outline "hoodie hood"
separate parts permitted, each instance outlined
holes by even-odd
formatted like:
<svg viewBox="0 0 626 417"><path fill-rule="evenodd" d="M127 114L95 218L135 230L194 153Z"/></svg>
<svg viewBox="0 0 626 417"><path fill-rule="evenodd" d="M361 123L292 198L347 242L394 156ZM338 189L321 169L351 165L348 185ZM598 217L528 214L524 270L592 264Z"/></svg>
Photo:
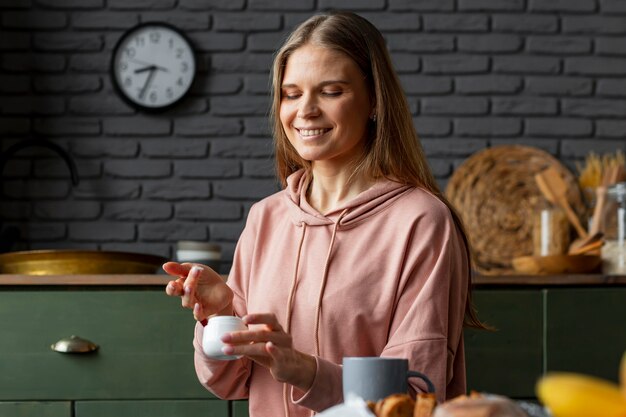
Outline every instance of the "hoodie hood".
<svg viewBox="0 0 626 417"><path fill-rule="evenodd" d="M306 193L312 177L302 168L290 175L287 179L287 186L284 193L284 198L288 207L291 220L298 226L304 224L311 226L334 225L333 218L338 218L338 226L345 228L353 227L366 218L379 212L392 203L404 193L413 187L388 180L378 182L349 201L335 208L325 215L321 214L309 204L306 198Z"/></svg>

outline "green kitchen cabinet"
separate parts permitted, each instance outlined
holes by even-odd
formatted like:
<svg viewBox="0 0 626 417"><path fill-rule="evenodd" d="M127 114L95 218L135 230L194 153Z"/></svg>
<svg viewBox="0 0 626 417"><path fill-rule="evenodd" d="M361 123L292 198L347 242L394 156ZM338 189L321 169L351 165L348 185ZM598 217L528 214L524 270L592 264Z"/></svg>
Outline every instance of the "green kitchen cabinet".
<svg viewBox="0 0 626 417"><path fill-rule="evenodd" d="M232 417L249 417L249 406L248 401L244 400L240 400L236 401L232 401Z"/></svg>
<svg viewBox="0 0 626 417"><path fill-rule="evenodd" d="M139 416L162 417L229 417L228 402L216 400L156 400L151 401L76 401L74 417L134 417Z"/></svg>
<svg viewBox="0 0 626 417"><path fill-rule="evenodd" d="M69 401L63 401L45 402L41 401L23 402L17 402L8 401L4 402L0 402L0 416L5 417L72 417L72 403Z"/></svg>

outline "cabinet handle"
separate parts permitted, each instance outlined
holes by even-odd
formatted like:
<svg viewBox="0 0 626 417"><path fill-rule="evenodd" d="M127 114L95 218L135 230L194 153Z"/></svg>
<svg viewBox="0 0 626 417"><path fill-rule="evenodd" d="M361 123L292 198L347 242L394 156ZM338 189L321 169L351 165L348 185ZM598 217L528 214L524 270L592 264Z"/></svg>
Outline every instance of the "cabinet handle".
<svg viewBox="0 0 626 417"><path fill-rule="evenodd" d="M64 353L87 353L96 351L99 347L98 345L86 339L73 335L70 337L61 339L55 343L51 345L51 349L57 352Z"/></svg>

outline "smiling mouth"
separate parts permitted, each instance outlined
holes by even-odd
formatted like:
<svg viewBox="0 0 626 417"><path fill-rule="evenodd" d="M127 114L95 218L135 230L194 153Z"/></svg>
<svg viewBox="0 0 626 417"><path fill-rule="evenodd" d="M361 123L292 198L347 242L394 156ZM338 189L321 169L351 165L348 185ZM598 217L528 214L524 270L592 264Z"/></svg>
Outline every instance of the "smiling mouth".
<svg viewBox="0 0 626 417"><path fill-rule="evenodd" d="M319 136L331 130L328 128L321 128L319 129L296 129L299 133L301 136L306 137Z"/></svg>

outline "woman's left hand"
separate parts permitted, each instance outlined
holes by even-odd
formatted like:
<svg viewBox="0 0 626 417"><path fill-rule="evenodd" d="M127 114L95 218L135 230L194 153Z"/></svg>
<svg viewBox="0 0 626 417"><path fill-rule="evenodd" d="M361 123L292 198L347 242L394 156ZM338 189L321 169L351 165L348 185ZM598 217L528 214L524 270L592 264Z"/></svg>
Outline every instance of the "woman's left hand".
<svg viewBox="0 0 626 417"><path fill-rule="evenodd" d="M288 383L297 387L303 391L307 391L312 385L316 371L316 362L313 356L305 354L294 349L291 335L285 332L274 314L248 314L242 318L246 325L253 325L250 330L230 333L222 337L222 341L227 345L224 349L224 353L230 355L243 355L268 369L276 381Z"/></svg>

